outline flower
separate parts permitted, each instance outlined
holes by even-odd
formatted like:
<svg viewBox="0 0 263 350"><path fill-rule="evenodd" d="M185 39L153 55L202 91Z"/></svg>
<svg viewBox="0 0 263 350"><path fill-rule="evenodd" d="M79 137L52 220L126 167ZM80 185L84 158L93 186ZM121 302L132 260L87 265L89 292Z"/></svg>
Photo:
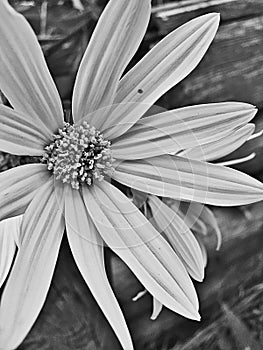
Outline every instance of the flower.
<svg viewBox="0 0 263 350"><path fill-rule="evenodd" d="M119 339L124 349L133 349L132 341L124 318L107 278L104 266L103 253L104 242L126 263L157 302L188 318L199 319L197 297L193 284L183 263L173 249L129 199L108 180L112 179L116 182L154 195L218 205L236 205L254 202L263 199L263 185L250 177L234 170L178 155L179 151L207 154L207 146L221 141L225 152L223 139L231 133L242 134L242 142L253 133L253 125L247 124L257 112L252 105L240 103L225 103L187 107L140 119L157 99L191 72L203 57L215 34L219 23L219 14L209 14L195 19L174 31L158 44L132 69L122 77L124 70L140 44L150 17L150 0L136 0L110 1L100 18L78 70L72 98L72 116L74 124L65 123L60 99L45 62L36 38L24 18L13 10L6 0L0 0L0 88L13 107L0 106L0 150L14 154L40 157L42 163L23 165L0 174L0 220L23 214L19 242L20 247L2 296L0 311L0 341L2 350L14 349L22 342L37 318L48 292L65 228L73 255L80 272ZM203 264L197 268L202 275Z"/></svg>

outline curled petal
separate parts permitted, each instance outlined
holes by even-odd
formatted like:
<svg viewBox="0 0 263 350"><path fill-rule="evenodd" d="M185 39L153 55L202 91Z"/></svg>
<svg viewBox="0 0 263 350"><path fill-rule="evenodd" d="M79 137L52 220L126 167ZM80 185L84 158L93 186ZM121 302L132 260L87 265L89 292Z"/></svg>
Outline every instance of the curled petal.
<svg viewBox="0 0 263 350"><path fill-rule="evenodd" d="M209 227L216 234L217 238L217 250L219 250L221 246L222 242L222 235L215 216L211 210L206 206L200 203L194 202L186 203L188 202L179 202L175 200L170 199L164 200L170 208L176 212L184 221L186 225L196 233L203 235L207 234Z"/></svg>
<svg viewBox="0 0 263 350"><path fill-rule="evenodd" d="M161 312L163 307L162 303L160 303L157 299L153 297L153 311L151 317L152 320L154 320L158 317Z"/></svg>

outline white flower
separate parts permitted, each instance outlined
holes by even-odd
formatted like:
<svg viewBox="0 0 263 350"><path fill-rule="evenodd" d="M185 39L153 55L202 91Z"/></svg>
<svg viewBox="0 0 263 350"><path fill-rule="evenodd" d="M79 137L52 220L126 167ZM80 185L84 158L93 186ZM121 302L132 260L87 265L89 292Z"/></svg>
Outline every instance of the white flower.
<svg viewBox="0 0 263 350"><path fill-rule="evenodd" d="M137 49L145 33L150 15L150 0L111 0L99 20L79 68L73 92L72 113L73 125L64 124L61 101L36 38L27 22L8 5L7 0L0 0L0 87L14 109L0 105L0 150L14 154L40 156L43 163L29 164L12 169L0 174L0 220L23 214L20 236L20 248L2 297L0 311L0 338L1 350L15 349L23 340L36 320L47 296L65 228L72 252L80 272L125 349L133 348L126 322L108 281L104 266L103 246L104 242L127 264L144 286L161 305L192 319L199 319L197 295L185 265L167 242L154 228L130 200L108 181L110 176L117 182L154 195L217 205L236 205L254 202L263 199L263 187L261 183L237 171L205 162L167 154L184 150L198 153L198 145L206 152L206 145L222 140L230 131L240 133L257 112L253 106L240 103L213 104L183 108L140 119L156 100L191 72L203 57L217 30L219 19L218 14L209 14L195 19L173 32L152 49L132 70L122 77L124 70ZM249 125L244 140L253 132L253 125Z"/></svg>

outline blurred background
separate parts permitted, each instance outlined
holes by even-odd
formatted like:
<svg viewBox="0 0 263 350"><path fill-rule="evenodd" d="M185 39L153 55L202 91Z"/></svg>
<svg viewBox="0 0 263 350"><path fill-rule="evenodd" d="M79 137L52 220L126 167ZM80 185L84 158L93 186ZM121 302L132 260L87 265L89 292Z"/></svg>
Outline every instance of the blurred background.
<svg viewBox="0 0 263 350"><path fill-rule="evenodd" d="M215 238L208 232L205 239L209 260L205 283L196 286L200 297L202 321L198 323L186 320L164 309L156 321L151 321L151 298L147 295L135 303L131 300L141 288L133 275L114 255L107 251L108 273L113 287L124 312L135 344L135 349L170 349L179 350L202 349L252 349L263 349L263 204L260 203L244 207L223 209L213 208L223 234L223 246L219 252L215 251ZM137 53L129 65L127 70L138 61L152 46L177 27L196 16L211 12L219 12L221 16L221 24L215 39L201 63L191 74L162 98L157 104L169 109L193 104L230 101L239 101L251 103L258 107L259 111L254 121L256 125L256 132L263 129L262 113L263 101L263 0L185 0L177 1L153 0L151 21L146 35ZM48 298L38 320L32 330L19 349L110 349L119 349L119 345L112 332L81 278L75 266L66 242L63 245ZM69 109L73 84L78 66L100 14L108 0L44 0L30 1L10 0L13 7L27 18L37 35L52 74L62 97L65 109ZM241 148L223 160L244 157L256 151L256 157L248 162L240 164L237 168L263 180L263 136L245 143ZM1 168L13 166L17 160L7 155L0 155Z"/></svg>

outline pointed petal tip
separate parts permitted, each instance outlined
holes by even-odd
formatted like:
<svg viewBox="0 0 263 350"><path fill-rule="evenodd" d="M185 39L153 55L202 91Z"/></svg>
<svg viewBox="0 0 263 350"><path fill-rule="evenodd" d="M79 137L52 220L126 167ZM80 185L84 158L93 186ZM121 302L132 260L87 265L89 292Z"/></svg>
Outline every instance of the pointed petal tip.
<svg viewBox="0 0 263 350"><path fill-rule="evenodd" d="M220 13L214 12L210 13L209 13L203 16L205 18L206 16L208 20L209 19L213 20L214 24L214 25L218 27L219 26L220 18Z"/></svg>
<svg viewBox="0 0 263 350"><path fill-rule="evenodd" d="M192 316L188 318L193 320L196 321L201 321L201 317L198 311L196 310L197 311L193 311Z"/></svg>
<svg viewBox="0 0 263 350"><path fill-rule="evenodd" d="M202 262L202 268L198 268L200 269L196 270L194 274L192 274L192 278L193 278L198 282L203 282L205 275L205 267L203 261Z"/></svg>
<svg viewBox="0 0 263 350"><path fill-rule="evenodd" d="M253 111L258 110L257 106L254 105L246 102L234 101L230 101L228 102L223 102L223 104L227 104L231 106L232 105L238 107L238 109L240 108L242 110L248 110Z"/></svg>
<svg viewBox="0 0 263 350"><path fill-rule="evenodd" d="M208 13L207 16L209 16L213 17L218 20L220 20L220 13L218 12L210 12L212 13Z"/></svg>
<svg viewBox="0 0 263 350"><path fill-rule="evenodd" d="M191 262L192 262L188 268L187 267L188 272L193 279L198 282L202 282L204 280L205 276L205 266L202 253L201 253L201 249L200 252L200 256L198 257L198 261L197 259L193 260L191 258Z"/></svg>
<svg viewBox="0 0 263 350"><path fill-rule="evenodd" d="M258 110L257 106L256 106L252 104L243 102L238 102L245 107L247 107L247 109L256 110L254 109Z"/></svg>
<svg viewBox="0 0 263 350"><path fill-rule="evenodd" d="M211 39L215 36L219 26L220 18L220 14L215 12L211 12L213 13L208 13L195 18L191 21L188 22L184 25L186 25L190 22L199 21L201 26L205 25L205 26L209 25L209 27L208 32L209 30L212 34Z"/></svg>
<svg viewBox="0 0 263 350"><path fill-rule="evenodd" d="M197 315L196 321L200 321L199 322L201 321L201 317L199 313Z"/></svg>
<svg viewBox="0 0 263 350"><path fill-rule="evenodd" d="M150 317L150 320L153 321L155 321L159 315L159 313L154 313L154 311Z"/></svg>

